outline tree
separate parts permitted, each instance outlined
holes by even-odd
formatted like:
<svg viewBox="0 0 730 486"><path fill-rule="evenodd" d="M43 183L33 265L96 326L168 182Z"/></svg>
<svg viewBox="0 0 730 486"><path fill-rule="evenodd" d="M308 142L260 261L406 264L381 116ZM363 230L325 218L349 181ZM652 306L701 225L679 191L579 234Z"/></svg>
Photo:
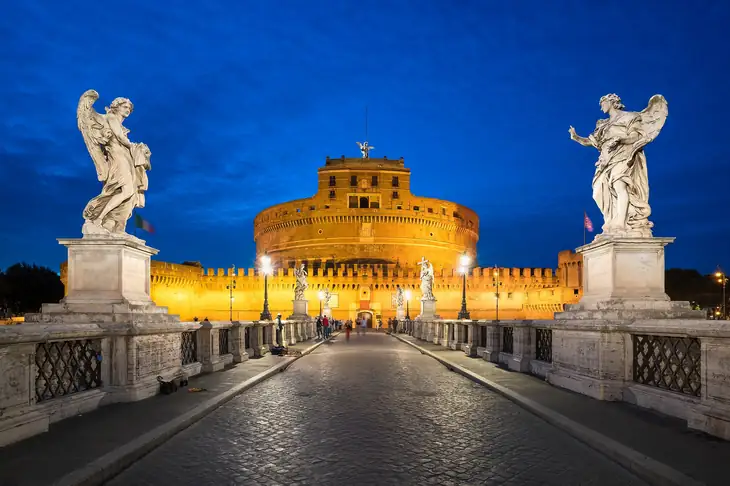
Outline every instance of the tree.
<svg viewBox="0 0 730 486"><path fill-rule="evenodd" d="M697 270L691 269L682 269L674 268L665 271L665 286L666 292L672 300L695 302L702 308L716 306L721 301L721 294L718 287L711 275L701 275Z"/></svg>
<svg viewBox="0 0 730 486"><path fill-rule="evenodd" d="M6 269L0 280L0 306L3 301L13 314L20 315L29 312L38 312L43 303L57 303L64 297L64 288L58 273L46 267L24 263L15 263Z"/></svg>

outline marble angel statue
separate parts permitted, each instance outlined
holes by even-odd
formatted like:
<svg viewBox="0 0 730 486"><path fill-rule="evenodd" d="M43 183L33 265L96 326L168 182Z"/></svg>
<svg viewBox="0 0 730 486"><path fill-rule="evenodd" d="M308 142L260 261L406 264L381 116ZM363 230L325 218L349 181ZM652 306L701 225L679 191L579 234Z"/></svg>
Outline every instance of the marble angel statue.
<svg viewBox="0 0 730 486"><path fill-rule="evenodd" d="M398 309L402 309L404 305L405 300L404 291L402 287L398 286L397 288L396 297L396 304Z"/></svg>
<svg viewBox="0 0 730 486"><path fill-rule="evenodd" d="M77 110L77 122L87 148L96 168L98 179L103 185L100 194L88 202L83 212L85 223L82 230L83 234L100 234L118 236L127 236L126 225L134 209L145 205L145 192L149 186L146 171L151 169L150 161L151 153L146 144L130 142L127 136L129 131L122 123L132 113L133 105L129 99L123 98L114 99L103 115L94 111L93 104L100 97L95 90L88 90L80 98Z"/></svg>
<svg viewBox="0 0 730 486"><path fill-rule="evenodd" d="M646 160L643 148L655 139L661 131L668 114L668 103L662 95L655 95L650 99L647 108L640 112L625 111L620 97L615 94L607 94L600 99L600 109L610 117L599 120L593 133L587 137L580 137L572 126L569 129L571 139L583 145L593 147L600 151L593 180L593 197L604 217L603 235L612 235L634 237L651 237L653 224L648 219L651 213L649 202L649 189Z"/></svg>
<svg viewBox="0 0 730 486"><path fill-rule="evenodd" d="M325 289L324 292L323 304L325 308L329 308L330 302L332 295L329 289Z"/></svg>
<svg viewBox="0 0 730 486"><path fill-rule="evenodd" d="M436 300L433 294L434 272L433 266L424 256L419 263L421 266L420 276L421 282L422 301L432 301Z"/></svg>
<svg viewBox="0 0 730 486"><path fill-rule="evenodd" d="M304 293L308 289L307 276L308 275L305 264L301 264L300 268L295 268L295 278L296 280L294 292L295 292L295 300L305 300Z"/></svg>

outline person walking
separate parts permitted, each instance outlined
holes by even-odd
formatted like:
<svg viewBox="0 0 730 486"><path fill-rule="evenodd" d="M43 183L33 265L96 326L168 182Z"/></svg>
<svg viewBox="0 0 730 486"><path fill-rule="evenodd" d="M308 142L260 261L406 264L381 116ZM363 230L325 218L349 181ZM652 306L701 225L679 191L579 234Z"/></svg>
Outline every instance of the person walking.
<svg viewBox="0 0 730 486"><path fill-rule="evenodd" d="M348 321L345 327L346 335L346 341L349 342L350 338L351 331L352 327L351 323Z"/></svg>
<svg viewBox="0 0 730 486"><path fill-rule="evenodd" d="M323 330L322 317L318 316L316 323L316 327L317 337L318 340L321 340L323 335Z"/></svg>
<svg viewBox="0 0 730 486"><path fill-rule="evenodd" d="M324 334L324 338L325 340L329 339L330 335L330 324L328 316L324 316L322 323Z"/></svg>

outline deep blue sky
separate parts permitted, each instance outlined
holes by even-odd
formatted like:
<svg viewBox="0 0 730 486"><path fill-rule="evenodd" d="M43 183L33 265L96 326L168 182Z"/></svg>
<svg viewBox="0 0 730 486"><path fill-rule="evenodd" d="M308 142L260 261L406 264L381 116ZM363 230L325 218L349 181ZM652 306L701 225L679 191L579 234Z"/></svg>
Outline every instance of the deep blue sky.
<svg viewBox="0 0 730 486"><path fill-rule="evenodd" d="M589 188L598 152L570 141L567 129L572 124L584 137L596 126L601 95L616 91L630 110L642 110L652 94L662 93L669 102L669 118L661 134L647 149L655 236L677 236L667 253L668 266L694 267L709 272L718 264L730 265L727 185L730 175L727 120L730 109L730 2L630 1L617 2L444 0L320 1L127 1L120 3L27 0L4 5L0 23L0 188L0 268L21 260L57 267L66 255L54 238L80 236L82 207L100 190L95 171L76 126L75 111L79 96L89 87L99 91L98 112L116 96L130 97L136 109L127 122L132 140L146 142L153 152L147 207L140 213L158 228L147 240L165 261L201 260L206 267L253 264L252 219L259 210L279 202L312 195L316 187L316 170L327 156L358 156L356 141L363 139L363 107L370 106L370 142L377 148L373 156L405 157L415 194L457 201L476 210L481 220L480 261L490 265L555 267L557 251L582 245L582 216L585 208L598 229L602 222Z"/></svg>

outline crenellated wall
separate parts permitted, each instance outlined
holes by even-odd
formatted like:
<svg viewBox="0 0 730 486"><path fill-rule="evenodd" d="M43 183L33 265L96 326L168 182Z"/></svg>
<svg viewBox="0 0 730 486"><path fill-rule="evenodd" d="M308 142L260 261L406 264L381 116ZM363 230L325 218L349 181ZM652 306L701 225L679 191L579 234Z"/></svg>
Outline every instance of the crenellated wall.
<svg viewBox="0 0 730 486"><path fill-rule="evenodd" d="M202 319L219 320L257 320L263 307L264 279L255 269L204 269L199 267L152 261L151 274L151 296L158 306L168 306L170 313L181 315L182 320ZM309 301L310 316L319 312L318 290L329 288L332 293L333 315L339 319L355 318L361 310L370 311L384 320L395 316L396 310L393 300L398 285L411 291L410 316L415 318L420 312L420 267L406 267L389 264L377 265L340 265L326 267L326 262L322 261L309 270L309 288L304 295ZM563 310L563 304L577 302L580 296L579 275L581 265L580 257L568 251L560 253L557 271L550 268L499 268L499 319L552 319L554 312ZM496 317L496 278L494 268L473 268L467 278L467 305L473 319L492 319ZM460 308L462 293L462 276L452 268L435 268L434 293L437 299L437 312L445 318L456 317ZM295 280L292 268L278 268L269 279L269 306L274 315L279 312L286 318L292 313ZM65 263L62 267L62 278L65 284ZM227 289L235 282L235 289ZM229 307L231 295L234 301Z"/></svg>

